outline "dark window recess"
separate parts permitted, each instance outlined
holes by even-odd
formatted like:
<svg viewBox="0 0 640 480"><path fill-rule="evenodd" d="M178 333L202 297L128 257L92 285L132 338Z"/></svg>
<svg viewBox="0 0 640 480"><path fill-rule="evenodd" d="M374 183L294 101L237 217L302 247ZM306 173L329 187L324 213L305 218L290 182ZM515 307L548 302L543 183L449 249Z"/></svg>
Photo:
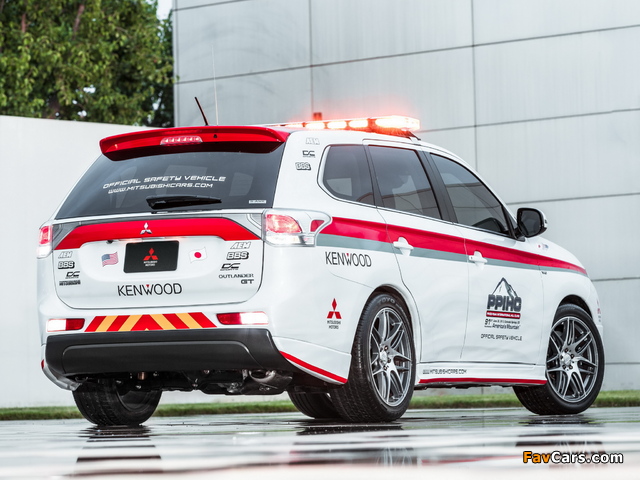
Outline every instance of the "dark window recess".
<svg viewBox="0 0 640 480"><path fill-rule="evenodd" d="M502 234L509 234L508 224L501 204L486 186L474 175L468 170L457 163L445 158L431 154L441 175L452 203L458 223Z"/></svg>
<svg viewBox="0 0 640 480"><path fill-rule="evenodd" d="M417 153L413 150L397 148L372 146L370 150L378 184L382 197L383 206L391 209L428 216L435 218L441 218L432 188Z"/></svg>
<svg viewBox="0 0 640 480"><path fill-rule="evenodd" d="M125 160L113 161L104 156L99 157L75 187L57 214L58 219L77 217L164 211L211 210L238 208L268 208L272 206L284 143L273 150L273 143L261 148L254 142L246 145L234 144L233 151L205 151L187 152L132 158Z"/></svg>
<svg viewBox="0 0 640 480"><path fill-rule="evenodd" d="M346 145L348 146L334 146L330 147L325 163L323 178L324 185L336 197L357 202L374 205L374 201L371 177L365 153L363 146Z"/></svg>

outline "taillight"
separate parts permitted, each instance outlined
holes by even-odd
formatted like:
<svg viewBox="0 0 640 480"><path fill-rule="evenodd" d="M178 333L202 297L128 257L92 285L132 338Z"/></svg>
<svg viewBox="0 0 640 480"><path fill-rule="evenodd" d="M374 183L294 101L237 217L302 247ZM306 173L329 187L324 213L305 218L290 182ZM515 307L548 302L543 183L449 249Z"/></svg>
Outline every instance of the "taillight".
<svg viewBox="0 0 640 480"><path fill-rule="evenodd" d="M265 211L263 215L263 237L264 241L272 245L283 246L314 246L317 233L322 228L330 223L331 217L325 213L312 211L294 210L278 210L274 209Z"/></svg>
<svg viewBox="0 0 640 480"><path fill-rule="evenodd" d="M302 229L296 220L292 216L273 214L268 214L266 217L266 228L269 232L281 234L291 234L302 233Z"/></svg>
<svg viewBox="0 0 640 480"><path fill-rule="evenodd" d="M52 249L52 245L53 229L52 225L46 225L41 227L39 233L39 237L37 251L37 258L45 258L51 253Z"/></svg>
<svg viewBox="0 0 640 480"><path fill-rule="evenodd" d="M69 331L80 330L84 327L85 319L83 318L65 318L61 319L49 319L47 322L47 332L52 332Z"/></svg>
<svg viewBox="0 0 640 480"><path fill-rule="evenodd" d="M224 325L268 325L268 318L265 312L239 312L237 313L227 313L217 314L217 318L220 323Z"/></svg>

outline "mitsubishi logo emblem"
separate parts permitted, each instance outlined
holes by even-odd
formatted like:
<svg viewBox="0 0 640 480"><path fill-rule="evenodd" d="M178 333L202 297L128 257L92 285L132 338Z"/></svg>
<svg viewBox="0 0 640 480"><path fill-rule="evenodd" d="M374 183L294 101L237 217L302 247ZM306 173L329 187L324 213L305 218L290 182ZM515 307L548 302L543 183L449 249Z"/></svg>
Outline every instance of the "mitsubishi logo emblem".
<svg viewBox="0 0 640 480"><path fill-rule="evenodd" d="M145 222L143 229L140 233L141 235L144 234L152 234L152 232L149 228L148 223Z"/></svg>

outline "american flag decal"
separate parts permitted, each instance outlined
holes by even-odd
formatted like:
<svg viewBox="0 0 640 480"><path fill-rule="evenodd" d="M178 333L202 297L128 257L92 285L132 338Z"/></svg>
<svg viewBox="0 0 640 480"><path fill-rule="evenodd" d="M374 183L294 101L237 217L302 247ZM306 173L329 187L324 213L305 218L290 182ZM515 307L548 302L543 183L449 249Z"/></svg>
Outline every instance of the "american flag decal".
<svg viewBox="0 0 640 480"><path fill-rule="evenodd" d="M103 267L107 265L114 265L118 263L118 258L117 251L116 253L110 254L106 254L101 257L102 261L102 265Z"/></svg>

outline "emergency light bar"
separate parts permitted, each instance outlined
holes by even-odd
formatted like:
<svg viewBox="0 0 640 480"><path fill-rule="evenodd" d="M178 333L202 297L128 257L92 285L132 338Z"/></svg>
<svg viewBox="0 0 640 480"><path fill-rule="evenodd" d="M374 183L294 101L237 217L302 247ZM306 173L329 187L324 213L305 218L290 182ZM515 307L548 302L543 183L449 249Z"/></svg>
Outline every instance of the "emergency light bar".
<svg viewBox="0 0 640 480"><path fill-rule="evenodd" d="M321 120L317 120L306 122L295 122L289 123L272 125L288 128L315 130L352 130L401 135L412 135L411 132L420 129L420 120L410 117L393 115L389 116L361 118L347 119Z"/></svg>

